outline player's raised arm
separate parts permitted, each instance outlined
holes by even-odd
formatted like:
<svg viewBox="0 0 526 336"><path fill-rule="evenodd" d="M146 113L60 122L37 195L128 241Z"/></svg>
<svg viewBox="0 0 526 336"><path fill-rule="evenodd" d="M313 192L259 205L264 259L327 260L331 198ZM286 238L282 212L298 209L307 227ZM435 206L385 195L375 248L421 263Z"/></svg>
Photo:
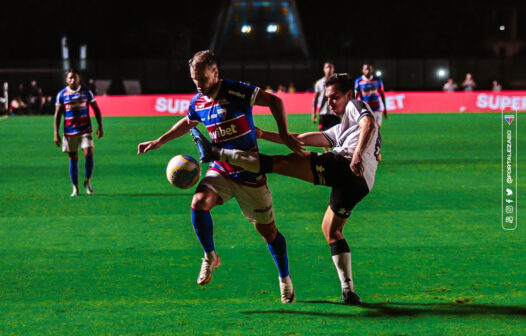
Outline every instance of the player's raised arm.
<svg viewBox="0 0 526 336"><path fill-rule="evenodd" d="M282 100L278 97L270 93L260 90L257 94L254 105L262 106L266 106L270 109L273 116L276 121L278 127L279 135L283 143L288 147L294 152L300 155L303 155L303 150L302 143L288 133L288 129L286 116Z"/></svg>
<svg viewBox="0 0 526 336"><path fill-rule="evenodd" d="M150 150L159 148L166 143L185 134L189 132L192 127L196 126L200 122L188 120L188 117L185 117L180 120L168 131L159 137L158 139L140 143L138 146L138 150L137 155L139 155L147 152Z"/></svg>
<svg viewBox="0 0 526 336"><path fill-rule="evenodd" d="M62 116L64 113L64 108L62 104L57 104L55 105L54 124L54 142L59 148L61 145L61 141L59 132Z"/></svg>

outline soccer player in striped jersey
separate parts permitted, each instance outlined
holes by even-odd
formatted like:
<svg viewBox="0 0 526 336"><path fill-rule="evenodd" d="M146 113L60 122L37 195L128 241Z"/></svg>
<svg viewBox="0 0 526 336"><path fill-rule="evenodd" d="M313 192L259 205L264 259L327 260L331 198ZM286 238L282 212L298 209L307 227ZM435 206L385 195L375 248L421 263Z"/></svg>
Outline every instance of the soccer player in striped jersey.
<svg viewBox="0 0 526 336"><path fill-rule="evenodd" d="M223 148L246 150L257 153L258 149L252 113L252 105L268 106L276 121L280 133L278 137L294 151L300 153L301 145L288 131L286 116L281 98L255 87L241 82L224 79L220 79L215 55L206 49L195 54L189 62L190 74L198 92L192 99L186 116L176 123L171 129L156 140L144 142L138 145L138 155L160 147L166 143L191 131L197 132L194 127L202 122L216 145ZM196 233L204 251L204 257L197 281L197 285L207 285L211 280L213 271L220 263L220 259L216 251L213 238L213 223L210 212L215 206L220 205L233 198L237 201L245 217L252 223L266 242L279 271L279 281L282 303L295 302L295 295L289 271L285 237L278 230L274 221L272 200L265 175L247 171L223 161L218 160L211 163L208 171L197 187L191 203L192 222Z"/></svg>
<svg viewBox="0 0 526 336"><path fill-rule="evenodd" d="M366 102L371 107L379 132L378 142L379 140L378 149L379 151L381 149L381 137L380 130L382 123L382 114L387 120L388 116L386 106L383 82L380 77L376 76L372 65L367 63L362 65L362 76L361 76L355 80L355 95L356 99L361 99ZM381 154L378 152L377 155L381 161ZM379 103L381 98L382 105ZM383 104L383 110L381 109Z"/></svg>
<svg viewBox="0 0 526 336"><path fill-rule="evenodd" d="M332 151L322 154L311 152L269 156L259 153L221 148L217 148L201 135L195 138L201 153L201 160L206 161L217 159L239 166L249 171L260 173L275 173L297 178L318 185L328 186L332 188L328 207L322 222L322 230L331 250L332 259L338 273L342 290L342 299L345 303L357 305L363 303L355 292L352 276L350 248L343 234L343 228L355 205L367 195L373 187L378 158L375 154L376 150L378 131L371 109L365 102L353 99L353 81L348 74L334 74L326 80L325 95L331 110L342 118L342 122L323 132L311 132L298 135L297 139L307 146L332 147ZM274 132L258 130L258 137L273 142L281 143L280 137Z"/></svg>
<svg viewBox="0 0 526 336"><path fill-rule="evenodd" d="M88 195L94 194L94 191L91 185L91 181L94 165L93 154L94 156L94 144L92 134L92 129L89 111L89 105L93 108L98 125L96 134L99 139L104 135L101 113L93 94L89 89L80 84L80 75L78 71L71 69L66 73L66 80L67 86L57 94L54 121L54 142L59 148L62 144L62 152L68 152L70 177L73 188L72 197L79 195L78 178L78 147L80 146L85 158L85 173L84 186ZM64 132L62 142L59 132L62 116L64 114Z"/></svg>

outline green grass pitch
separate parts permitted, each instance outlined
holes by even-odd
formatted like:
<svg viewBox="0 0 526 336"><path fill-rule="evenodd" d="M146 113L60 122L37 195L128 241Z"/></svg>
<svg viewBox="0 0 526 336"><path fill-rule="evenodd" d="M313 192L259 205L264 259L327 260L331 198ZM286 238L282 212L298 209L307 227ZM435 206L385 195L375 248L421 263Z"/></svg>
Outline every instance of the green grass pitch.
<svg viewBox="0 0 526 336"><path fill-rule="evenodd" d="M167 161L176 154L198 155L189 135L174 141L159 150L136 157L137 143L155 138L171 127L177 117L105 118L105 138L96 141L93 185L96 194L71 198L67 156L52 143L52 117L17 117L0 120L0 335L445 335L526 335L526 223L522 214L526 207L521 191L526 189L526 123L519 121L519 218L517 231L504 231L501 227L500 114L415 114L390 116L383 124L383 156L372 192L356 207L344 231L351 247L355 287L367 306L351 307L339 304L339 283L320 225L330 190L287 177L269 175L269 185L273 193L276 222L288 241L290 266L298 302L286 306L279 302L278 275L265 243L242 215L234 200L213 210L215 242L223 263L208 286L200 287L195 284L203 253L191 226L189 208L193 190L178 190L168 184L164 172ZM293 115L288 117L291 131L302 132L316 129L308 115ZM261 152L272 154L288 153L284 147L260 141ZM255 116L256 124L264 128L275 129L271 116ZM84 158L79 159L79 171L83 173Z"/></svg>

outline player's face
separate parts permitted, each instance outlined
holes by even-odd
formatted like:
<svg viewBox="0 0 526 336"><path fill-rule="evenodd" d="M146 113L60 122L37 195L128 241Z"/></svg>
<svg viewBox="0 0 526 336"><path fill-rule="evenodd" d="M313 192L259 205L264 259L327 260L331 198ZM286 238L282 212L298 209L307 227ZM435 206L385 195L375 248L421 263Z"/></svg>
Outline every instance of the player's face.
<svg viewBox="0 0 526 336"><path fill-rule="evenodd" d="M371 66L366 64L364 66L363 64L362 70L362 74L366 77L370 77L372 74L373 70Z"/></svg>
<svg viewBox="0 0 526 336"><path fill-rule="evenodd" d="M72 73L71 72L67 74L66 78L66 82L69 87L74 90L76 90L80 82L80 79L78 74Z"/></svg>
<svg viewBox="0 0 526 336"><path fill-rule="evenodd" d="M350 97L351 97L352 91L346 92L348 93L343 93L339 87L339 85L328 85L325 90L325 96L327 97L329 106L332 112L341 117L345 111L346 106L349 101Z"/></svg>
<svg viewBox="0 0 526 336"><path fill-rule="evenodd" d="M212 92L214 87L218 82L218 70L216 66L212 67L206 66L198 66L194 67L190 67L190 71L191 77L198 91L204 95L208 95Z"/></svg>
<svg viewBox="0 0 526 336"><path fill-rule="evenodd" d="M331 76L334 72L334 66L330 63L325 63L323 69L325 77L327 77Z"/></svg>

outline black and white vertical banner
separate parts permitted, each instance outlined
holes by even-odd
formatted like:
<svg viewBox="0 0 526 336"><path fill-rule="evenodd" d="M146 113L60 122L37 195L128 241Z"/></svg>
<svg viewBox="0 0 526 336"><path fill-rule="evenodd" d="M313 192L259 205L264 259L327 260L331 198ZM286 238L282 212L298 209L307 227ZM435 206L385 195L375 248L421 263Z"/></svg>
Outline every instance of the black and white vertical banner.
<svg viewBox="0 0 526 336"><path fill-rule="evenodd" d="M518 160L517 156L518 152L517 148L518 112L510 107L507 107L502 110L501 121L502 125L501 140L502 153L501 162L502 176L501 180L502 206L502 212L501 225L504 230L515 230L518 226L517 219L518 207L517 209L518 192L517 187L518 183L517 178Z"/></svg>

